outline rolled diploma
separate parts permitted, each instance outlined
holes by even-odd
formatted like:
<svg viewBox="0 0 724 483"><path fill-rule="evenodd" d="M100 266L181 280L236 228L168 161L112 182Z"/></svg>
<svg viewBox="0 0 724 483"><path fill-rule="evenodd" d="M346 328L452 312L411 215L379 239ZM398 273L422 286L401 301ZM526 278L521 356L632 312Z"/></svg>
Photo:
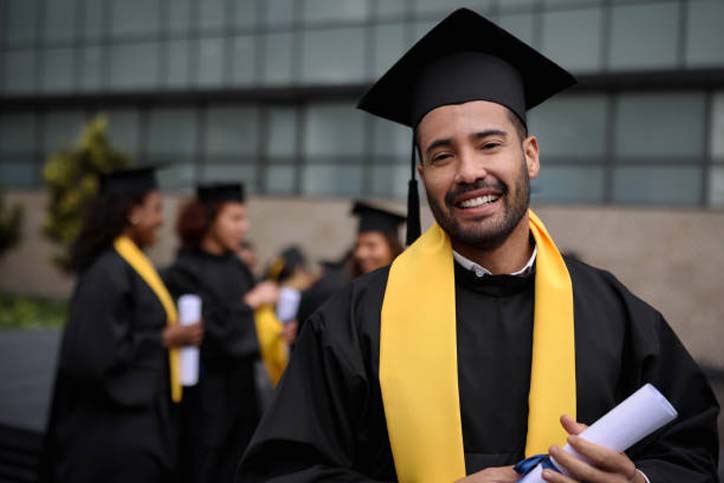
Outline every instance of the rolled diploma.
<svg viewBox="0 0 724 483"><path fill-rule="evenodd" d="M182 347L180 351L181 374L180 376L181 384L185 386L193 386L197 384L199 371L199 349L195 346ZM200 296L193 294L184 294L178 300L178 304L179 323L184 326L199 322L202 315L202 302Z"/></svg>
<svg viewBox="0 0 724 483"><path fill-rule="evenodd" d="M677 418L678 413L665 397L651 384L646 384L602 417L579 435L583 439L620 453L628 449L650 434ZM535 469L519 480L519 483L545 483L541 476L542 468L539 464ZM579 454L567 444L562 449L585 462L586 458Z"/></svg>
<svg viewBox="0 0 724 483"><path fill-rule="evenodd" d="M276 309L277 318L284 323L290 322L296 318L301 299L301 295L300 291L289 287L283 287L280 291Z"/></svg>

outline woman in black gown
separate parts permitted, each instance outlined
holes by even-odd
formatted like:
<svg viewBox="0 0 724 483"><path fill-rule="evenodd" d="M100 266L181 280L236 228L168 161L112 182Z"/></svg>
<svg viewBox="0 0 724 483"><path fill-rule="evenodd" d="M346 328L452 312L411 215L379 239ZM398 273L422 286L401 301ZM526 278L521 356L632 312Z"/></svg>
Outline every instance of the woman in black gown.
<svg viewBox="0 0 724 483"><path fill-rule="evenodd" d="M195 482L231 481L237 464L259 420L260 412L254 377L254 362L260 357L253 313L259 306L276 303L279 291L274 283L264 282L257 285L251 272L234 253L248 229L242 184L199 186L196 198L185 206L179 216L177 230L183 244L176 260L164 273L164 278L174 298L188 293L201 296L205 335L201 348L199 381L197 385L186 389L187 397L182 405L181 468L182 481Z"/></svg>
<svg viewBox="0 0 724 483"><path fill-rule="evenodd" d="M100 194L90 207L72 256L79 277L70 306L70 312L62 343L41 470L42 480L67 483L96 482L158 482L171 480L175 464L175 403L181 399L180 388L175 371L176 347L201 343L202 331L200 323L185 327L176 325L173 301L152 265L140 249L154 243L157 230L162 223L161 200L152 169L137 169L112 173L101 180Z"/></svg>

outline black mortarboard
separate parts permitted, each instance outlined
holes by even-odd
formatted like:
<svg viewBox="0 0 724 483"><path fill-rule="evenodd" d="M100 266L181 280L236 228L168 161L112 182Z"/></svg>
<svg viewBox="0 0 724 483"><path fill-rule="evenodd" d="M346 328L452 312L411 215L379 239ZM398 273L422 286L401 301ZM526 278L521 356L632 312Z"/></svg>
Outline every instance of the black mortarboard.
<svg viewBox="0 0 724 483"><path fill-rule="evenodd" d="M243 203L245 199L244 185L240 183L215 183L213 184L199 185L196 189L196 194L198 199L205 203L239 202Z"/></svg>
<svg viewBox="0 0 724 483"><path fill-rule="evenodd" d="M477 100L487 100L507 107L526 123L526 111L559 92L575 84L575 78L565 70L514 36L473 11L463 8L455 11L436 26L420 40L372 86L359 102L358 108L380 117L414 128L426 114L437 107ZM413 137L412 170L408 200L408 244L419 236L419 199L415 177L415 146Z"/></svg>
<svg viewBox="0 0 724 483"><path fill-rule="evenodd" d="M392 235L396 237L399 236L399 227L405 220L404 216L373 206L361 201L355 201L351 213L359 218L358 233L370 232L371 231Z"/></svg>
<svg viewBox="0 0 724 483"><path fill-rule="evenodd" d="M124 195L135 196L142 195L158 188L155 171L153 167L124 169L102 174L100 178L100 187L99 191L102 196L113 195Z"/></svg>
<svg viewBox="0 0 724 483"><path fill-rule="evenodd" d="M306 257L299 247L293 245L282 251L270 264L266 271L266 278L280 282L282 282L291 276L297 268L306 266Z"/></svg>

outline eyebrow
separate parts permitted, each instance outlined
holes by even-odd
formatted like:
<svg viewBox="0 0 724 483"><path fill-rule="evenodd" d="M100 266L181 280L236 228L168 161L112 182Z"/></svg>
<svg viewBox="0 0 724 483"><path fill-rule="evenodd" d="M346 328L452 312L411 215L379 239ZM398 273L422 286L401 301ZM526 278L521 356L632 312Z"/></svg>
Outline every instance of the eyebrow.
<svg viewBox="0 0 724 483"><path fill-rule="evenodd" d="M478 140L483 139L487 137L494 136L499 136L506 137L508 132L498 129L489 129L473 133L469 136L471 139ZM434 149L441 146L448 146L452 145L452 138L442 138L434 141L426 148L425 153L428 154Z"/></svg>

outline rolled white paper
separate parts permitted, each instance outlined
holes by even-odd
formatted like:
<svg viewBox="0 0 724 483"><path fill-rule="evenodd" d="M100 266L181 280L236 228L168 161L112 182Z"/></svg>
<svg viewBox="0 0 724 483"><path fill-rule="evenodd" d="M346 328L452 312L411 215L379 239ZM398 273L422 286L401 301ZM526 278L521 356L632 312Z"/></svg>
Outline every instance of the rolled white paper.
<svg viewBox="0 0 724 483"><path fill-rule="evenodd" d="M278 319L284 323L290 322L296 318L301 299L301 291L288 287L283 287L280 289L279 298L276 307L276 314Z"/></svg>
<svg viewBox="0 0 724 483"><path fill-rule="evenodd" d="M181 374L180 375L181 384L185 386L193 386L197 384L199 371L199 347L191 346L181 348L180 353ZM179 323L182 325L190 325L199 322L202 316L202 302L200 296L193 294L186 294L179 297L177 304L178 308Z"/></svg>
<svg viewBox="0 0 724 483"><path fill-rule="evenodd" d="M623 452L640 441L647 436L675 419L678 415L677 411L663 395L651 384L646 384L598 420L579 435L582 439L618 452ZM519 480L519 483L545 483L541 476L542 468L539 464L535 469ZM563 450L586 462L586 459L566 444Z"/></svg>

